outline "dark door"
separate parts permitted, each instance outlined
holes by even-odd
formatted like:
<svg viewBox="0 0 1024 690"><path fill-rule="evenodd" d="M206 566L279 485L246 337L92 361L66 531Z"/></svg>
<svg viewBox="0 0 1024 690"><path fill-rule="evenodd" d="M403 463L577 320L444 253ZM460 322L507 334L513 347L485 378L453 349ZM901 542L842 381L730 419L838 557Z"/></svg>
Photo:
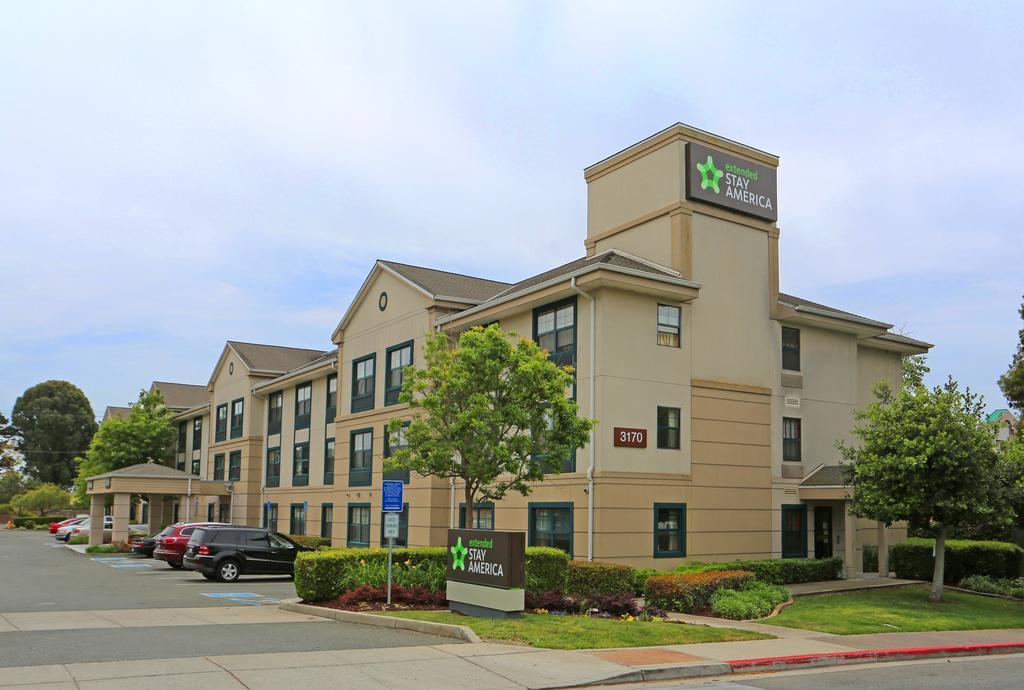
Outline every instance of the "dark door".
<svg viewBox="0 0 1024 690"><path fill-rule="evenodd" d="M272 573L276 571L274 560L266 533L260 530L237 530L243 533L240 535L239 552L243 554L245 562L243 567L245 573Z"/></svg>
<svg viewBox="0 0 1024 690"><path fill-rule="evenodd" d="M274 563L274 572L285 573L289 574L293 573L294 563L298 550L293 543L276 533L269 533L268 535L270 546L271 557Z"/></svg>
<svg viewBox="0 0 1024 690"><path fill-rule="evenodd" d="M814 508L814 554L815 558L829 558L833 555L832 546L833 533L832 528L832 508L827 506L819 506Z"/></svg>

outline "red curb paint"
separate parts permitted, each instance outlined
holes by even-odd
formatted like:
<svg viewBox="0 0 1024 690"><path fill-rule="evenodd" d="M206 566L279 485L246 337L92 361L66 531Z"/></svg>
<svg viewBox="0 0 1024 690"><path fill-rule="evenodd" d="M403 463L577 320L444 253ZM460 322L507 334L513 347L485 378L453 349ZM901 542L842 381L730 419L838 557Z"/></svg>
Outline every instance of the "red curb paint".
<svg viewBox="0 0 1024 690"><path fill-rule="evenodd" d="M829 662L842 663L920 658L934 656L963 655L976 655L1024 652L1024 641L1018 642L941 646L894 649L864 650L831 653L798 655L726 661L735 672L750 671L762 668L782 668L796 666L806 666L820 662Z"/></svg>

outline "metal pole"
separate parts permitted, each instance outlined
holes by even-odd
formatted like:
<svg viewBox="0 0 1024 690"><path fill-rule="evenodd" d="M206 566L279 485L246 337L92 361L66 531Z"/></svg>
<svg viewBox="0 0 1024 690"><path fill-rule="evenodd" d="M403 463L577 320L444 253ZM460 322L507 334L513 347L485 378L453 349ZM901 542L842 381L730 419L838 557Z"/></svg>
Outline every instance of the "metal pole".
<svg viewBox="0 0 1024 690"><path fill-rule="evenodd" d="M392 577L392 561L393 537L388 537L388 561L387 584L387 606L390 607L391 603Z"/></svg>

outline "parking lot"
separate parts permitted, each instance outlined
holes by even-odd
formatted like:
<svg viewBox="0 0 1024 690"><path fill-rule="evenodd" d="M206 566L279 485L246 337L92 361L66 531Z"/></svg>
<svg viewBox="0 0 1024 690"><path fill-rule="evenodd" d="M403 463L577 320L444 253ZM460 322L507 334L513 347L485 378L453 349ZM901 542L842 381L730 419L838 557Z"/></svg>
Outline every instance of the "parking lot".
<svg viewBox="0 0 1024 690"><path fill-rule="evenodd" d="M410 632L338 623L278 610L279 600L296 596L290 577L246 576L231 584L210 581L193 572L171 569L166 563L132 555L90 555L73 552L44 531L15 532L0 529L0 676L2 667L79 662L169 658L294 651L344 650L436 644L441 638Z"/></svg>

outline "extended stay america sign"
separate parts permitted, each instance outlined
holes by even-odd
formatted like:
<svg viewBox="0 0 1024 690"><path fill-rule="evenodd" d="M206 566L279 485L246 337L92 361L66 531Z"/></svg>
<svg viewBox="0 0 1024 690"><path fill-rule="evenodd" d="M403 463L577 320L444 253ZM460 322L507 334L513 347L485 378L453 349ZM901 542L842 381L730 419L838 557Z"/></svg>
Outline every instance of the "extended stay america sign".
<svg viewBox="0 0 1024 690"><path fill-rule="evenodd" d="M772 222L777 221L777 181L775 169L749 160L695 143L691 142L686 146L687 186L686 195L688 199L699 201L742 213Z"/></svg>

